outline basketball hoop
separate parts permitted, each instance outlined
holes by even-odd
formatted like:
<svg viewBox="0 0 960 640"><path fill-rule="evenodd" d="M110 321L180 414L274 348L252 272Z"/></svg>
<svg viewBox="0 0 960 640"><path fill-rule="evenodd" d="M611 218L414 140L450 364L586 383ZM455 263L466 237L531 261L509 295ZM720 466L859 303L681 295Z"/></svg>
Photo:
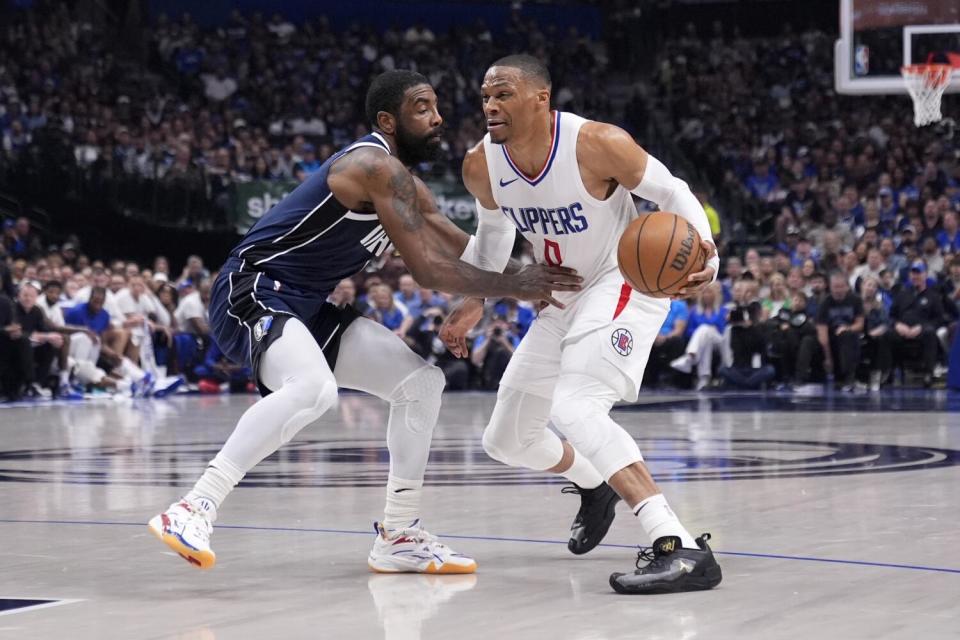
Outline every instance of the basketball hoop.
<svg viewBox="0 0 960 640"><path fill-rule="evenodd" d="M927 63L902 66L901 71L903 78L914 104L914 123L918 128L941 120L941 98L949 82L953 69L950 64Z"/></svg>

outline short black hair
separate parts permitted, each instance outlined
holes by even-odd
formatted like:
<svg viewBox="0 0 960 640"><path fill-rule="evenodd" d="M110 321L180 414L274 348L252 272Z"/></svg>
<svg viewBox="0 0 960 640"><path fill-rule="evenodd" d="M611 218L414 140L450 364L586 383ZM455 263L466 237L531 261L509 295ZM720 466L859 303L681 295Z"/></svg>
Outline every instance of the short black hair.
<svg viewBox="0 0 960 640"><path fill-rule="evenodd" d="M500 58L489 66L505 66L514 68L520 70L523 75L541 82L546 86L550 87L552 83L549 71L544 63L537 58L528 54L513 54Z"/></svg>
<svg viewBox="0 0 960 640"><path fill-rule="evenodd" d="M388 112L398 117L404 94L411 87L421 84L431 85L429 81L423 74L407 70L395 70L382 73L375 78L368 89L365 100L365 114L372 127L377 127L377 114L382 111Z"/></svg>
<svg viewBox="0 0 960 640"><path fill-rule="evenodd" d="M845 273L838 269L836 270L832 270L829 274L829 279L832 280L836 278L845 282L848 282L848 279Z"/></svg>

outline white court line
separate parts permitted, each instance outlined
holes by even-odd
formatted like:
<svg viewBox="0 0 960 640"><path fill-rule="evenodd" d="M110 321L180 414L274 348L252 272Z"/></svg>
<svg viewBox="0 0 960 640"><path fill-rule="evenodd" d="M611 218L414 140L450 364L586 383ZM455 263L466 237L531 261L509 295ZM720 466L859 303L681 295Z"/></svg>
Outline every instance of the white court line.
<svg viewBox="0 0 960 640"><path fill-rule="evenodd" d="M56 601L3 611L0 611L0 616L18 614L41 609L54 607L66 604L70 604L85 601L82 599L65 599L55 598L48 596L37 596L33 597L17 596L5 597L7 596L0 596L0 600L56 600Z"/></svg>

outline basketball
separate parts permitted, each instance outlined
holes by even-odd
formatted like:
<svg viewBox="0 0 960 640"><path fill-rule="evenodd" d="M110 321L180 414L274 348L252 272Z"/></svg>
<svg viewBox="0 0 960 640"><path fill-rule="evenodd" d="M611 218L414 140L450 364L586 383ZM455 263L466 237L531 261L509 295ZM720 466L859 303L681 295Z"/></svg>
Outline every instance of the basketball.
<svg viewBox="0 0 960 640"><path fill-rule="evenodd" d="M702 270L705 265L706 257L701 245L701 238L695 227L682 217L670 212L657 212L641 215L628 226L621 236L618 247L618 265L625 280L634 290L653 297L662 298L676 295L684 286L689 275Z"/></svg>

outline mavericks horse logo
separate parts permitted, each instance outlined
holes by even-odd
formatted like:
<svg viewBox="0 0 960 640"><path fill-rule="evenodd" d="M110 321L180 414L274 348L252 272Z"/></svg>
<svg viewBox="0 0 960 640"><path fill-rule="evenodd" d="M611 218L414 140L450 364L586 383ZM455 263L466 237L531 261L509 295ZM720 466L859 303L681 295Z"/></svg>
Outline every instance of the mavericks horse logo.
<svg viewBox="0 0 960 640"><path fill-rule="evenodd" d="M262 341L263 337L268 333L273 321L273 316L262 316L253 327L253 336L256 342Z"/></svg>

